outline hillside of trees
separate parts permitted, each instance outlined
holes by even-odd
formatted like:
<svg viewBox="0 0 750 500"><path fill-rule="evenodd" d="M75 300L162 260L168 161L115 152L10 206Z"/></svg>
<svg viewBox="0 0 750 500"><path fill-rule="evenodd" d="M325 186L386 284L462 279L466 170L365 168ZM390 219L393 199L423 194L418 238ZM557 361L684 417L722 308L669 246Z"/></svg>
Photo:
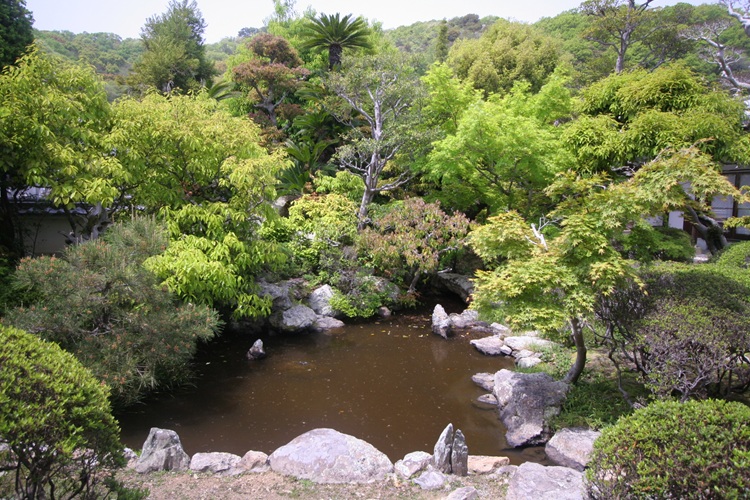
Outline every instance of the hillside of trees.
<svg viewBox="0 0 750 500"><path fill-rule="evenodd" d="M572 386L570 398L581 411L574 425L605 426L586 417L603 394L622 396L631 412L655 402L743 398L749 390L750 242L732 244L731 237L747 237L750 224L750 138L748 122L750 4L727 0L712 5L654 7L652 0L585 0L577 9L531 24L474 15L386 30L353 13L296 12L293 0L276 0L265 25L209 45L204 42L205 21L195 0L171 0L166 10L145 20L139 40L101 33L34 32L22 0L5 9L4 69L0 81L0 306L3 334L45 351L19 329L71 353L106 389L113 406L130 406L151 392L185 383L198 342L211 340L227 321L263 322L274 306L258 283L295 279L312 288L326 283L333 291L332 305L346 318L372 317L379 307L409 308L430 292L439 270L466 274L474 283L471 306L484 319L538 332L563 344L565 368L554 373ZM30 207L67 222L67 248L55 256L29 255ZM602 471L599 484L627 497L653 496L655 489L684 497L684 484L628 483L629 491L607 482L620 475ZM614 375L602 383L587 378L588 350L593 346L609 353ZM706 488L741 488L746 476L705 477ZM692 264L697 244L712 257L708 264ZM624 377L639 387L637 400L623 384ZM680 228L669 227L670 214L683 214ZM24 451L29 445L20 434L12 445ZM684 463L703 463L692 454Z"/></svg>

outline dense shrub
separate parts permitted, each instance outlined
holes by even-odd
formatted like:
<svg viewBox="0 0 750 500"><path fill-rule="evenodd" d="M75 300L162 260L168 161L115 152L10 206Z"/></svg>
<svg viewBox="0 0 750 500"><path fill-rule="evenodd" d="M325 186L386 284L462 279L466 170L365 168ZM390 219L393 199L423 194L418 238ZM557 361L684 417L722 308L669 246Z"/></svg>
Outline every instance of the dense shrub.
<svg viewBox="0 0 750 500"><path fill-rule="evenodd" d="M382 278L374 276L366 272L344 271L335 275L333 280L334 290L334 296L330 299L330 304L333 309L342 313L346 316L352 318L367 318L375 315L379 307L396 305L399 298L399 290L397 286Z"/></svg>
<svg viewBox="0 0 750 500"><path fill-rule="evenodd" d="M108 399L108 388L100 383L71 355L54 344L17 329L0 325L0 445L6 445L8 450L0 451L0 469L9 473L0 476L0 497L7 498L14 493L19 498L101 498L103 493L96 485L115 467L124 465L117 423L112 415Z"/></svg>
<svg viewBox="0 0 750 500"><path fill-rule="evenodd" d="M683 403L671 401L656 402L621 419L614 425L606 429L595 443L586 477L588 490L593 498L607 499L620 498L699 498L704 499L745 498L750 488L750 409L739 403L708 400Z"/></svg>
<svg viewBox="0 0 750 500"><path fill-rule="evenodd" d="M732 390L744 390L750 382L750 368L745 355L750 344L750 288L712 265L661 264L640 271L645 287L633 284L601 299L597 308L597 314L608 326L604 341L612 350L611 358L617 363L624 360L633 364L643 377L648 388L659 397L666 397L676 394L684 401L692 397L723 396Z"/></svg>
<svg viewBox="0 0 750 500"><path fill-rule="evenodd" d="M342 268L350 268L358 263L344 257L344 249L353 244L357 236L356 203L339 194L328 194L326 195L307 195L296 200L290 208L289 217L284 221L290 235L287 243L299 272L319 275L323 281L327 281Z"/></svg>
<svg viewBox="0 0 750 500"><path fill-rule="evenodd" d="M646 223L635 227L619 242L622 248L621 253L628 258L644 262L655 260L662 260L682 262L690 262L696 253L688 233L682 230L674 228L652 227Z"/></svg>
<svg viewBox="0 0 750 500"><path fill-rule="evenodd" d="M733 244L723 250L715 261L715 265L722 273L727 274L746 285L750 287L750 241Z"/></svg>
<svg viewBox="0 0 750 500"><path fill-rule="evenodd" d="M104 238L68 248L63 258L45 257L23 260L18 266L15 277L17 283L33 301L8 312L7 323L23 329L56 343L73 354L101 380L111 386L113 402L117 404L130 404L158 385L169 385L184 381L189 374L189 363L196 348L197 341L211 339L219 323L216 313L207 307L179 303L159 285L157 278L141 265L146 258L165 250L167 239L165 232L151 219L137 219L129 223L112 227Z"/></svg>
<svg viewBox="0 0 750 500"><path fill-rule="evenodd" d="M448 215L440 207L439 203L425 203L421 198L411 198L406 200L393 203L377 214L373 215L372 225L361 232L359 243L360 254L367 256L367 263L375 269L376 274L387 278L411 293L415 292L419 279L436 274L449 260L450 256L458 252L463 246L463 239L468 232L469 220L462 214Z"/></svg>

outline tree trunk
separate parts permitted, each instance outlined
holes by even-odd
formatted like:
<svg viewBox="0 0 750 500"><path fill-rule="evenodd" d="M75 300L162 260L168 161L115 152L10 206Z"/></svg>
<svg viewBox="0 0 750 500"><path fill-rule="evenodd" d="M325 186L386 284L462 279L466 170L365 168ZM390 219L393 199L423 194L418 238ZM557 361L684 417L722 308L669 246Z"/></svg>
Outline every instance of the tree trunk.
<svg viewBox="0 0 750 500"><path fill-rule="evenodd" d="M329 47L329 70L333 70L335 67L340 66L343 49L342 45L336 44L331 44Z"/></svg>
<svg viewBox="0 0 750 500"><path fill-rule="evenodd" d="M365 188L358 213L358 225L357 227L358 231L362 231L369 221L368 216L368 208L373 199L375 194L374 190L370 189L367 183L365 183Z"/></svg>
<svg viewBox="0 0 750 500"><path fill-rule="evenodd" d="M576 359L563 380L565 383L572 384L576 384L585 366L587 353L580 321L578 318L572 317L569 321L571 329L571 334L574 340L576 348Z"/></svg>

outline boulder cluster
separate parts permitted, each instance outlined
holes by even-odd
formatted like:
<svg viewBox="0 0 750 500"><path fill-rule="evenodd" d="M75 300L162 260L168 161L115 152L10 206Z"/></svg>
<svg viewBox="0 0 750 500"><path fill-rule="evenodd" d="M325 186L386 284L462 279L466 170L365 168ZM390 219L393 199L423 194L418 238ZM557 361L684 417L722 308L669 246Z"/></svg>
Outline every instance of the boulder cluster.
<svg viewBox="0 0 750 500"><path fill-rule="evenodd" d="M386 455L367 442L331 429L316 429L306 432L268 455L258 451L249 451L242 456L221 452L197 453L190 457L183 449L178 434L172 430L152 428L139 456L131 452L128 466L140 474L164 471L188 471L225 476L271 471L319 483L370 483L395 479L410 480L424 490L447 490L451 488L450 475L492 475L508 483L507 499L542 498L584 498L581 472L589 458L586 449L582 450L575 430L565 430L554 437L549 444L555 451L549 455L569 464L564 467L526 463L520 466L510 465L509 458L470 455L462 432L449 423L436 442L432 454L422 451L409 453L393 465ZM478 498L478 493L472 486L453 489L446 498L455 500Z"/></svg>

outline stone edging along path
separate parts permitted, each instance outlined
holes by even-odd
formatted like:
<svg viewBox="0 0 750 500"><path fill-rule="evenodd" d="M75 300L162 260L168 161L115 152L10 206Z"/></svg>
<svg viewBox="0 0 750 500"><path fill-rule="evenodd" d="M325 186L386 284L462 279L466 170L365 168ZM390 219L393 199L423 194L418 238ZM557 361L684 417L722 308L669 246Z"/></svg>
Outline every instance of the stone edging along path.
<svg viewBox="0 0 750 500"><path fill-rule="evenodd" d="M271 471L320 484L356 484L403 480L410 481L424 490L449 490L455 476L489 474L508 477L507 499L546 498L585 498L582 473L574 468L526 463L519 466L510 465L507 457L490 457L469 455L462 433L449 424L438 439L433 454L421 451L409 453L395 464L391 463L387 456L365 441L331 429L314 429L299 436L269 455L256 451L248 451L243 457L223 452L197 453L191 458L184 452L178 434L172 430L152 428L139 457L130 449L128 467L141 474L163 471L190 471L225 476ZM454 490L448 498L477 498L477 493L473 486Z"/></svg>

